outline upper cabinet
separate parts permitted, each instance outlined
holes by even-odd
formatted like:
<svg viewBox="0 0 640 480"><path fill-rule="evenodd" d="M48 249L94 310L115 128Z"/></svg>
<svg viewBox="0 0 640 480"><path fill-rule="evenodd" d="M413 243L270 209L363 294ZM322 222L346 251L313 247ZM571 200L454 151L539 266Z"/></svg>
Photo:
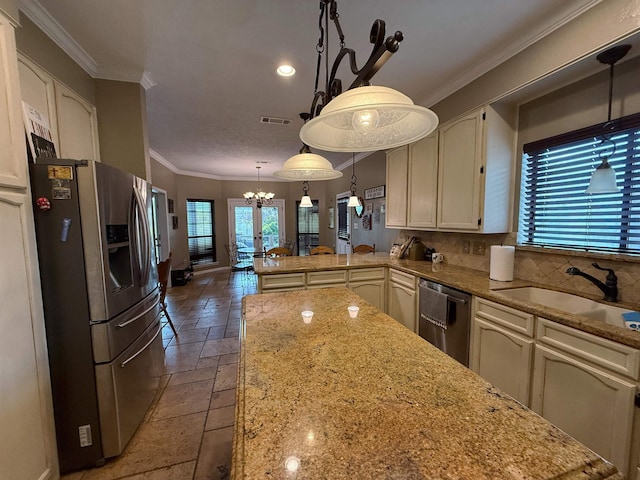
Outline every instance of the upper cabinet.
<svg viewBox="0 0 640 480"><path fill-rule="evenodd" d="M398 217L391 223L387 215L386 227L450 231L471 231L481 233L494 233L509 232L510 226L513 176L515 160L514 154L516 113L514 108L487 106L444 124L436 132L414 144L408 146L406 151L407 175L403 191L396 191L401 183L399 179L394 182L389 173L393 166L400 163L398 149L388 152L387 179L387 212L396 212L400 209L391 203L403 202L407 205L403 224Z"/></svg>
<svg viewBox="0 0 640 480"><path fill-rule="evenodd" d="M55 86L60 144L60 156L66 158L99 160L98 130L96 108L74 92L56 81Z"/></svg>
<svg viewBox="0 0 640 480"><path fill-rule="evenodd" d="M99 149L96 107L55 79L37 65L24 56L19 56L18 61L20 82L22 93L22 100L47 117L58 157L80 159L99 160Z"/></svg>

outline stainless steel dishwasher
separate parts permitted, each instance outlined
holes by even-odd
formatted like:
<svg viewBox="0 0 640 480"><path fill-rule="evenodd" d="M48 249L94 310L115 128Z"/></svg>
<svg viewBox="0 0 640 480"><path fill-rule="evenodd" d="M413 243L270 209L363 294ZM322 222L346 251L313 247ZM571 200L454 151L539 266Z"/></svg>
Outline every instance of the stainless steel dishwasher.
<svg viewBox="0 0 640 480"><path fill-rule="evenodd" d="M419 283L419 335L444 352L464 365L469 367L469 349L471 306L471 295L453 288L427 280L421 279Z"/></svg>

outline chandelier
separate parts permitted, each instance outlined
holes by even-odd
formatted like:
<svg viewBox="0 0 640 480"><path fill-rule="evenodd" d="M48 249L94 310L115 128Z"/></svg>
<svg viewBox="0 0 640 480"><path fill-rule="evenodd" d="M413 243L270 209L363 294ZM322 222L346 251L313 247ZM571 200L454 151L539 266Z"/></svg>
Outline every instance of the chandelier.
<svg viewBox="0 0 640 480"><path fill-rule="evenodd" d="M327 151L346 152L361 152L382 150L411 143L430 134L438 125L438 116L429 109L415 105L409 97L393 89L382 86L370 86L370 80L376 73L399 48L399 44L404 38L402 32L398 31L385 39L385 21L377 19L372 26L369 39L374 48L363 68L358 69L354 50L345 46L345 38L340 24L336 0L320 0L319 30L320 35L316 48L318 54L314 96L309 114L309 119L300 130L300 137L305 145ZM326 47L328 40L329 20L333 20L340 42L340 49L333 63L330 75ZM348 56L351 71L356 77L346 92L342 93L342 81L335 77L341 61ZM323 91L318 86L323 54L325 58L325 83Z"/></svg>
<svg viewBox="0 0 640 480"><path fill-rule="evenodd" d="M257 208L262 208L263 205L271 205L276 194L269 192L265 192L261 189L260 182L260 170L261 166L257 164L256 168L258 172L258 177L257 192L248 191L243 194L243 196L246 200L247 204L251 205L255 198Z"/></svg>

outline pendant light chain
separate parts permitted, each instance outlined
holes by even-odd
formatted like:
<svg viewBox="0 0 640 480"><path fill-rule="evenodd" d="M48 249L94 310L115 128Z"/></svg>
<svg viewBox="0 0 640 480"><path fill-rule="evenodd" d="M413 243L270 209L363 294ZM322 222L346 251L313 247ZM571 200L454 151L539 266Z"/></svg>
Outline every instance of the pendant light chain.
<svg viewBox="0 0 640 480"><path fill-rule="evenodd" d="M357 177L355 174L355 154L352 154L352 173L350 189L351 193L352 196L356 196L356 191Z"/></svg>

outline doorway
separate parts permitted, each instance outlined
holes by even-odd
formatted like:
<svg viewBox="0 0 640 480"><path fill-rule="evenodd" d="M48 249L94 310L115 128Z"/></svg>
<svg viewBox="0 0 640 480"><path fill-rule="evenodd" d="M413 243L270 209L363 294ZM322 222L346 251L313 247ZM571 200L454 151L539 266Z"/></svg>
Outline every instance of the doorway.
<svg viewBox="0 0 640 480"><path fill-rule="evenodd" d="M254 252L262 252L278 246L281 240L286 238L285 229L284 199L273 200L272 205L257 208L254 204L248 205L244 199L228 199L229 223L229 242L237 244L240 249L245 249Z"/></svg>
<svg viewBox="0 0 640 480"><path fill-rule="evenodd" d="M351 253L351 226L350 209L347 205L350 196L350 192L343 192L336 195L337 214L336 245L336 253L341 254L346 254Z"/></svg>
<svg viewBox="0 0 640 480"><path fill-rule="evenodd" d="M167 195L165 191L153 186L152 191L152 205L151 224L155 256L157 263L169 257L170 249L168 222Z"/></svg>

